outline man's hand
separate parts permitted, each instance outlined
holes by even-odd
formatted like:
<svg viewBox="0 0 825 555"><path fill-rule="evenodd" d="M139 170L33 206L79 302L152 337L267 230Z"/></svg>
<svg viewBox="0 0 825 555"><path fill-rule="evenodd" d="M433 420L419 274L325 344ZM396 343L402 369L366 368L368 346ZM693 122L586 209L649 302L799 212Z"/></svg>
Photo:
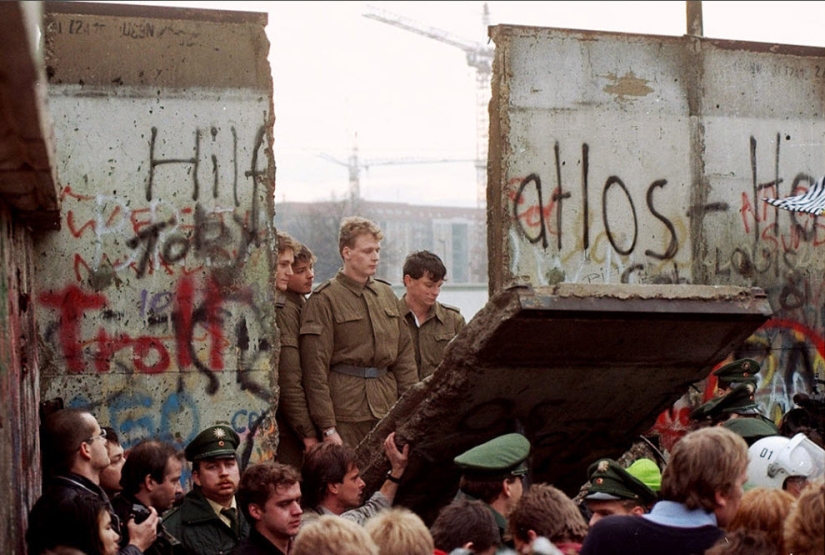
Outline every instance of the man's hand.
<svg viewBox="0 0 825 555"><path fill-rule="evenodd" d="M151 514L140 524L135 523L134 518L130 518L127 523L129 538L129 544L138 547L142 552L147 550L153 544L157 537L157 526L159 522L159 516L156 510L151 506L149 510Z"/></svg>
<svg viewBox="0 0 825 555"><path fill-rule="evenodd" d="M337 431L335 431L329 435L324 435L323 441L339 445L343 445L343 441L341 437Z"/></svg>
<svg viewBox="0 0 825 555"><path fill-rule="evenodd" d="M304 454L307 454L312 447L319 443L318 439L315 437L306 437L302 439L304 450L303 448Z"/></svg>
<svg viewBox="0 0 825 555"><path fill-rule="evenodd" d="M400 451L395 441L396 436L396 432L391 432L384 441L384 449L391 465L391 473L393 477L398 478L402 477L408 464L409 444L404 445Z"/></svg>

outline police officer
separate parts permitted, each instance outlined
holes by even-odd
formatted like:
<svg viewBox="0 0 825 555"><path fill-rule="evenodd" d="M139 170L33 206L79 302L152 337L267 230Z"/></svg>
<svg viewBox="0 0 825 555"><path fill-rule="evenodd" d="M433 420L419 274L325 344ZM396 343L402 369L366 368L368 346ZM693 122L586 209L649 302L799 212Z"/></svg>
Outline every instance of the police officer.
<svg viewBox="0 0 825 555"><path fill-rule="evenodd" d="M752 382L743 382L734 385L726 395L711 400L694 410L690 416L700 427L710 425L724 425L748 439L744 433L751 435L752 442L757 440L752 437L778 434L778 428L770 419L762 415L754 398L755 386ZM735 425L730 421L736 419L751 419L760 424ZM756 430L751 429L758 426Z"/></svg>
<svg viewBox="0 0 825 555"><path fill-rule="evenodd" d="M729 392L734 385L741 383L750 383L757 386L757 375L760 369L760 364L755 360L748 358L744 358L735 360L724 365L712 373L717 379L717 385L716 396L723 396Z"/></svg>
<svg viewBox="0 0 825 555"><path fill-rule="evenodd" d="M343 267L334 278L318 286L309 298L302 312L300 336L300 353L306 396L311 417L322 433L323 440L355 447L387 413L400 396L417 381L418 374L409 333L399 312L397 298L388 283L374 279L380 255L380 245L383 235L379 227L371 221L360 217L344 218L339 231L339 252L343 261Z"/></svg>
<svg viewBox="0 0 825 555"><path fill-rule="evenodd" d="M181 505L172 509L164 516L163 523L169 533L176 538L190 551L199 555L222 555L231 552L241 540L249 535L249 526L243 515L239 513L235 496L240 480L240 474L236 453L240 440L238 435L230 426L216 425L201 431L184 450L185 456L192 464L193 489L186 494Z"/></svg>
<svg viewBox="0 0 825 555"><path fill-rule="evenodd" d="M589 522L591 527L604 517L617 514L634 514L640 516L648 512L650 507L657 498L656 492L645 484L640 478L631 473L631 468L626 469L613 459L606 458L597 461L590 465L588 472L590 484L588 491L584 498L584 502L591 515ZM657 466L648 459L639 459L638 464L632 470L636 472L643 472L645 478L660 482L662 477ZM646 465L641 461L646 461L651 464Z"/></svg>
<svg viewBox="0 0 825 555"><path fill-rule="evenodd" d="M524 478L528 471L527 460L530 453L530 444L528 439L519 433L511 433L500 436L473 448L454 458L454 463L462 472L460 480L458 498L478 499L485 503L495 518L501 537L501 547L513 548L513 543L507 532L507 518L524 492Z"/></svg>
<svg viewBox="0 0 825 555"><path fill-rule="evenodd" d="M465 320L458 308L437 302L446 274L446 268L438 256L428 251L416 251L407 256L403 268L403 279L406 291L399 301L399 309L409 328L414 348L420 379L430 376L442 360L445 347L465 325Z"/></svg>

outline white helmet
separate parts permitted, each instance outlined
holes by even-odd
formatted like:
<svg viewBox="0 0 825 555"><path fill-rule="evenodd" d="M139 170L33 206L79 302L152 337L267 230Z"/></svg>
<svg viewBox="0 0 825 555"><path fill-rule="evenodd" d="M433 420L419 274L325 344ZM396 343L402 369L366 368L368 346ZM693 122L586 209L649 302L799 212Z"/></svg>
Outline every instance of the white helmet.
<svg viewBox="0 0 825 555"><path fill-rule="evenodd" d="M821 477L825 471L825 451L810 440L801 432L790 438L778 435L769 436L754 442L749 449L748 482L751 487L760 487L782 489L786 479L792 476L801 476L811 480Z"/></svg>

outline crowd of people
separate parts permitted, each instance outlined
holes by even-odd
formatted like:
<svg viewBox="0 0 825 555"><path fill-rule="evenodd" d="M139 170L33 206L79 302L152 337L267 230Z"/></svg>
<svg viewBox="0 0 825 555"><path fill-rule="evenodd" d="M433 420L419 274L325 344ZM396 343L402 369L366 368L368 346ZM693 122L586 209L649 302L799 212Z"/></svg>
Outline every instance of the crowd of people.
<svg viewBox="0 0 825 555"><path fill-rule="evenodd" d="M625 464L609 457L593 460L582 478L584 494L575 500L549 483L530 483L530 441L518 431L495 437L455 457L456 495L430 523L395 501L414 447L391 431L382 445L390 468L382 485L367 498L354 449L408 388L434 373L447 345L465 324L459 310L436 301L447 271L438 256L425 251L412 253L404 263L405 294L399 300L388 284L374 277L380 255L381 230L370 220L354 217L343 220L338 247L344 265L335 277L313 288L315 258L309 249L285 233L278 234L276 315L281 347L278 371L280 395L276 416L280 442L272 460L242 467L237 451L241 439L232 427L221 423L204 429L182 449L158 439L144 439L124 452L115 430L102 426L89 410L61 408L43 416L40 427L45 489L29 513L26 535L28 555L313 555L324 554L425 555L516 554L825 555L825 448L811 417L792 408L778 427L760 413L754 397L759 364L749 358L732 361L715 372L717 393L691 415L695 427L658 461L642 457ZM186 465L191 465L191 486L181 483Z"/></svg>

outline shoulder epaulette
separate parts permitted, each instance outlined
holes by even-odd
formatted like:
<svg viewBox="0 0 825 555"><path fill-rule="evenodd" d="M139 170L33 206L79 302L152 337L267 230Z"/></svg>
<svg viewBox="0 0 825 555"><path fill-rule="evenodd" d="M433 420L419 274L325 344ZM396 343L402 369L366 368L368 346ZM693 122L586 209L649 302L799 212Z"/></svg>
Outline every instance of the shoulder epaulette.
<svg viewBox="0 0 825 555"><path fill-rule="evenodd" d="M452 305L441 303L441 306L449 310L451 310L460 314L460 309L457 307Z"/></svg>
<svg viewBox="0 0 825 555"><path fill-rule="evenodd" d="M327 287L331 284L331 280L327 280L316 287L313 291L313 293L318 293Z"/></svg>
<svg viewBox="0 0 825 555"><path fill-rule="evenodd" d="M376 281L387 285L391 287L392 287L392 283L383 279L378 278L374 278L375 280Z"/></svg>

